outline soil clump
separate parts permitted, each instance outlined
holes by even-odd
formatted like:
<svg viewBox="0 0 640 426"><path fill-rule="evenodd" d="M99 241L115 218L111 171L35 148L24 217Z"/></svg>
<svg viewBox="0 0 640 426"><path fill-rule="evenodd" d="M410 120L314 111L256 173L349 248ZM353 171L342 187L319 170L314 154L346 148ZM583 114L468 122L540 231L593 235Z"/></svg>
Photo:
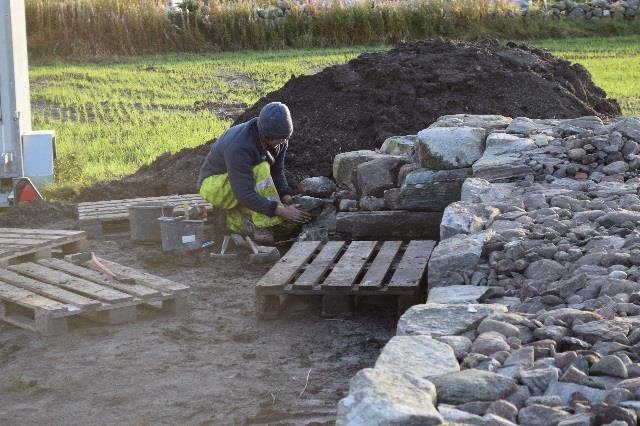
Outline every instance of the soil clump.
<svg viewBox="0 0 640 426"><path fill-rule="evenodd" d="M0 212L0 227L55 228L73 228L76 223L77 215L76 204L65 202L55 202L33 201L10 208Z"/></svg>
<svg viewBox="0 0 640 426"><path fill-rule="evenodd" d="M294 125L287 161L287 177L293 184L305 177L320 175L330 176L333 157L340 152L378 148L388 136L414 134L442 115L463 113L478 114L502 114L510 117L549 118L572 118L590 115L607 116L621 115L617 101L606 98L606 93L592 82L590 74L584 67L553 56L547 51L511 43L502 45L495 41L463 42L429 40L412 43L404 43L387 52L366 53L345 64L330 67L314 75L293 77L280 89L267 95L237 118L234 125L258 115L261 108L268 102L282 101L291 109ZM76 199L85 201L194 192L198 169L213 140L201 146L164 155L135 173L120 180L99 184L80 193Z"/></svg>

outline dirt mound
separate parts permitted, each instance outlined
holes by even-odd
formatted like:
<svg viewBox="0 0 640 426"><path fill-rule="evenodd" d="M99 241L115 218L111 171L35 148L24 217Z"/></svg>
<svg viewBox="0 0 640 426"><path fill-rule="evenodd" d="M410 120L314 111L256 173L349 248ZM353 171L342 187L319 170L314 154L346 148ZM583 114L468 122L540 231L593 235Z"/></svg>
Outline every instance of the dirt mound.
<svg viewBox="0 0 640 426"><path fill-rule="evenodd" d="M457 42L431 40L400 45L388 52L364 54L346 64L330 67L314 75L292 78L285 86L261 99L237 119L238 123L256 116L263 105L276 100L286 103L291 109L294 125L287 161L288 178L294 183L304 177L315 175L331 175L332 158L339 152L378 148L387 136L415 134L442 115L463 113L484 114L500 114L513 117L524 116L531 118L570 118L588 115L610 116L621 114L617 101L606 99L606 93L592 83L590 74L584 67L555 57L546 51L515 44L501 45L494 41L472 42ZM199 167L211 141L205 145L182 151L174 155L164 155L150 165L121 180L99 185L79 195L84 200L194 192Z"/></svg>
<svg viewBox="0 0 640 426"><path fill-rule="evenodd" d="M73 228L75 224L74 222L77 218L77 214L75 204L69 203L52 203L41 201L34 201L0 211L0 227L8 227L12 228L16 227L35 228Z"/></svg>

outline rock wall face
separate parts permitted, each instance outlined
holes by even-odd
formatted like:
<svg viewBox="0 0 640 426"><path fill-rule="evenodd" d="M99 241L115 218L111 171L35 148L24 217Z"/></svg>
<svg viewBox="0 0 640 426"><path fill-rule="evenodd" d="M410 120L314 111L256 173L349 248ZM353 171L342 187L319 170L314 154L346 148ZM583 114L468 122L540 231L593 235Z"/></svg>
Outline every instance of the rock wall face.
<svg viewBox="0 0 640 426"><path fill-rule="evenodd" d="M460 190L460 200L445 207L440 228L441 240L429 261L427 303L410 308L399 320L397 335L423 339L420 344L406 340L394 342L390 351L372 369L387 378L400 374L405 381L420 380L422 388L413 390L432 402L426 405L430 423L441 417L443 422L490 425L575 425L636 424L640 405L640 257L640 155L640 119L634 116L603 121L593 116L567 120L532 120L520 117L501 124L483 125L481 116L456 116L457 125L484 128L487 134L482 155L471 165L472 175L465 179ZM396 421L380 410L366 424L424 424L413 420ZM355 405L340 403L338 424L358 424L350 415ZM349 396L366 392L362 381L353 381ZM460 368L455 369L450 358L451 350ZM451 348L438 351L435 342ZM384 395L377 395L381 401L390 402ZM452 122L446 116L438 122Z"/></svg>

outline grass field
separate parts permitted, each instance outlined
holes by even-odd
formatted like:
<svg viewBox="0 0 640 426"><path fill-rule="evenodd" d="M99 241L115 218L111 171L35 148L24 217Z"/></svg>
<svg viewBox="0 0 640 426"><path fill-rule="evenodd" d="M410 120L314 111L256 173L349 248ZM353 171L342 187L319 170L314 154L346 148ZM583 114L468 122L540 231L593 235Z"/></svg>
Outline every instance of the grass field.
<svg viewBox="0 0 640 426"><path fill-rule="evenodd" d="M342 48L338 49L300 49L292 50L210 54L183 54L109 60L98 63L63 63L32 65L30 70L34 127L38 129L54 129L57 133L58 155L55 187L81 187L94 181L116 178L150 162L161 153L199 145L224 131L232 121L230 116L250 105L267 93L281 87L291 76L314 72L329 65L344 62L371 48ZM625 114L640 115L640 36L599 39L538 40L535 45L551 49L553 53L583 64L590 70L596 83L621 102Z"/></svg>

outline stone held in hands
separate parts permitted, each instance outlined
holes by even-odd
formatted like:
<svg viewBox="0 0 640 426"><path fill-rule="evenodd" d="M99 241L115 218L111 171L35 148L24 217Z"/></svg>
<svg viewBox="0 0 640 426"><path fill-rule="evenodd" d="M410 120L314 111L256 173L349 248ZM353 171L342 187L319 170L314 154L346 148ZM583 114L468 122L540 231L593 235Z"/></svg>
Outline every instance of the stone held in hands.
<svg viewBox="0 0 640 426"><path fill-rule="evenodd" d="M319 198L326 198L332 195L336 189L335 183L329 178L325 176L317 176L315 177L310 177L302 180L298 185L298 190L301 194Z"/></svg>

